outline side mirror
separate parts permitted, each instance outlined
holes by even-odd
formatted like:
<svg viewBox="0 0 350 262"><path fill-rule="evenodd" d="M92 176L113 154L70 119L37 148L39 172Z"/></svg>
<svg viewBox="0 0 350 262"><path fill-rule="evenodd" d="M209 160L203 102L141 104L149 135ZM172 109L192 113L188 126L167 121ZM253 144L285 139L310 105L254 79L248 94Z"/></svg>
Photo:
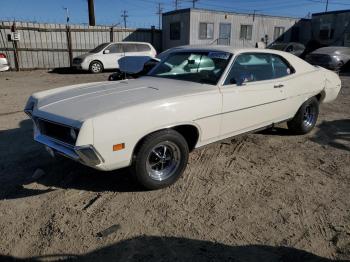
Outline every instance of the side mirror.
<svg viewBox="0 0 350 262"><path fill-rule="evenodd" d="M233 78L230 79L230 84L236 84L238 86L242 86L244 82L244 79L240 78L237 80L237 79L233 77Z"/></svg>
<svg viewBox="0 0 350 262"><path fill-rule="evenodd" d="M103 51L103 54L109 54L110 52L110 50L107 50L107 49Z"/></svg>

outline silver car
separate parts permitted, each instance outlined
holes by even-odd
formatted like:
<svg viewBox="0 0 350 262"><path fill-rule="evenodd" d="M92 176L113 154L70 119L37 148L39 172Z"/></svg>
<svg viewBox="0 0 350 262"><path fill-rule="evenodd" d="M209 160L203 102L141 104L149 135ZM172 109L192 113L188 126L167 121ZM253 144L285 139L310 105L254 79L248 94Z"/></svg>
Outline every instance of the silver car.
<svg viewBox="0 0 350 262"><path fill-rule="evenodd" d="M349 62L350 60L350 47L331 46L330 47L326 47L320 48L307 55L304 59L311 64L321 66L325 68L337 71L341 70L343 66Z"/></svg>
<svg viewBox="0 0 350 262"><path fill-rule="evenodd" d="M0 54L0 71L6 71L10 69L9 63L5 54L1 53Z"/></svg>
<svg viewBox="0 0 350 262"><path fill-rule="evenodd" d="M267 48L276 50L288 52L299 57L303 54L305 50L305 46L303 44L295 42L292 42L288 43L274 43L268 46Z"/></svg>

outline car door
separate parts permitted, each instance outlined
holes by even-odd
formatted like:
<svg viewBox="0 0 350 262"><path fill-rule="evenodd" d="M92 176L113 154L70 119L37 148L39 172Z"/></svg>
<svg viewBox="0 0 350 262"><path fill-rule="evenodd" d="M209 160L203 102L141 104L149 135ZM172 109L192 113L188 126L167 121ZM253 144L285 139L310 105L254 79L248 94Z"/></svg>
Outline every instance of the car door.
<svg viewBox="0 0 350 262"><path fill-rule="evenodd" d="M243 53L238 55L235 59L223 84L220 88L223 99L221 126L220 136L223 138L233 136L233 135L260 128L285 119L288 114L288 109L285 108L287 98L283 88L288 84L287 77L294 72L285 64L279 56L273 54L263 53ZM278 63L283 63L284 67Z"/></svg>
<svg viewBox="0 0 350 262"><path fill-rule="evenodd" d="M123 50L121 44L116 43L112 43L114 44L109 45L103 52L101 60L105 69L112 69L119 68L118 60L122 57L124 56Z"/></svg>

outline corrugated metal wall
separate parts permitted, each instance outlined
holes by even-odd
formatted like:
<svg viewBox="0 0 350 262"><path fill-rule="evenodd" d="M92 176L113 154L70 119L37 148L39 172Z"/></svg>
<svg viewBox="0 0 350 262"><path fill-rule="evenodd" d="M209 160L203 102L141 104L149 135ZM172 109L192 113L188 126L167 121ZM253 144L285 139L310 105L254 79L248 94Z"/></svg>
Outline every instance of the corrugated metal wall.
<svg viewBox="0 0 350 262"><path fill-rule="evenodd" d="M318 41L323 45L331 45L346 46L350 47L350 11L344 12L343 13L333 12L322 14L313 15L312 20L312 29L313 39ZM320 39L320 33L321 29L328 29L329 33L329 39Z"/></svg>
<svg viewBox="0 0 350 262"><path fill-rule="evenodd" d="M184 29L182 32L184 40L188 40L185 44L182 40L181 44L202 45L218 44L220 23L231 24L231 32L230 45L236 48L249 47L255 47L255 44L261 40L266 34L268 37L268 45L274 41L274 31L275 27L285 27L284 39L285 43L291 41L292 31L291 33L293 27L299 27L299 42L306 44L311 38L311 24L310 20L306 20L294 18L271 16L256 14L241 14L235 13L196 9L188 9L186 10L181 10L163 15L163 28L168 30L170 22L182 21L189 30ZM214 35L212 39L199 39L199 26L200 22L210 23L214 23ZM252 25L252 40L246 40L240 39L240 35L241 25ZM178 45L176 42L169 39L169 33L164 33L163 38L163 47L166 49ZM188 24L184 18L190 16L190 21Z"/></svg>
<svg viewBox="0 0 350 262"><path fill-rule="evenodd" d="M168 49L172 47L184 45L188 45L190 40L190 29L188 25L190 24L190 13L181 12L181 13L174 14L170 15L163 15L162 19L163 37L163 45L164 49ZM181 31L180 38L179 40L170 40L170 24L176 22L180 22Z"/></svg>
<svg viewBox="0 0 350 262"><path fill-rule="evenodd" d="M15 22L15 29L20 35L20 41L17 41L17 47L13 41L9 41L8 37L11 33L13 22L0 22L0 51L6 54L9 59L11 67L15 69L15 49L17 49L18 57L18 64L21 69L48 68L66 67L70 66L69 47L67 39L68 34L66 25L62 24L45 24L21 22ZM73 57L84 53L92 49L101 43L113 41L139 41L151 43L157 50L161 50L161 31L153 29L127 29L113 28L105 26L96 26L92 27L80 25L70 25L69 29L71 38L71 51Z"/></svg>
<svg viewBox="0 0 350 262"><path fill-rule="evenodd" d="M215 42L215 40L219 38L219 29L220 23L227 23L231 24L231 34L230 45L236 48L249 47L255 47L255 44L261 40L266 34L268 37L268 43L274 42L274 27L285 27L284 41L289 42L291 38L291 28L299 23L300 19L276 17L262 15L225 13L223 12L215 12L191 9L191 15L190 44L209 44ZM201 22L214 23L214 38L206 40L199 39L199 23ZM240 39L240 35L241 25L252 25L252 40L246 40Z"/></svg>

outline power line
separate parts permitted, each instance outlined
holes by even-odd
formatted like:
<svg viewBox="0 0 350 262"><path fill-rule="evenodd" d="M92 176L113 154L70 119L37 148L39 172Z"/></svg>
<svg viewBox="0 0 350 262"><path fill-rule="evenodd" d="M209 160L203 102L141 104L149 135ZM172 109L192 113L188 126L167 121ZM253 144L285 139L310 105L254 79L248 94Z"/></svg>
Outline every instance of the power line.
<svg viewBox="0 0 350 262"><path fill-rule="evenodd" d="M130 17L127 15L127 11L125 10L123 10L123 14L120 16L123 18L124 24L124 28L128 27L126 25L127 21L127 17Z"/></svg>

